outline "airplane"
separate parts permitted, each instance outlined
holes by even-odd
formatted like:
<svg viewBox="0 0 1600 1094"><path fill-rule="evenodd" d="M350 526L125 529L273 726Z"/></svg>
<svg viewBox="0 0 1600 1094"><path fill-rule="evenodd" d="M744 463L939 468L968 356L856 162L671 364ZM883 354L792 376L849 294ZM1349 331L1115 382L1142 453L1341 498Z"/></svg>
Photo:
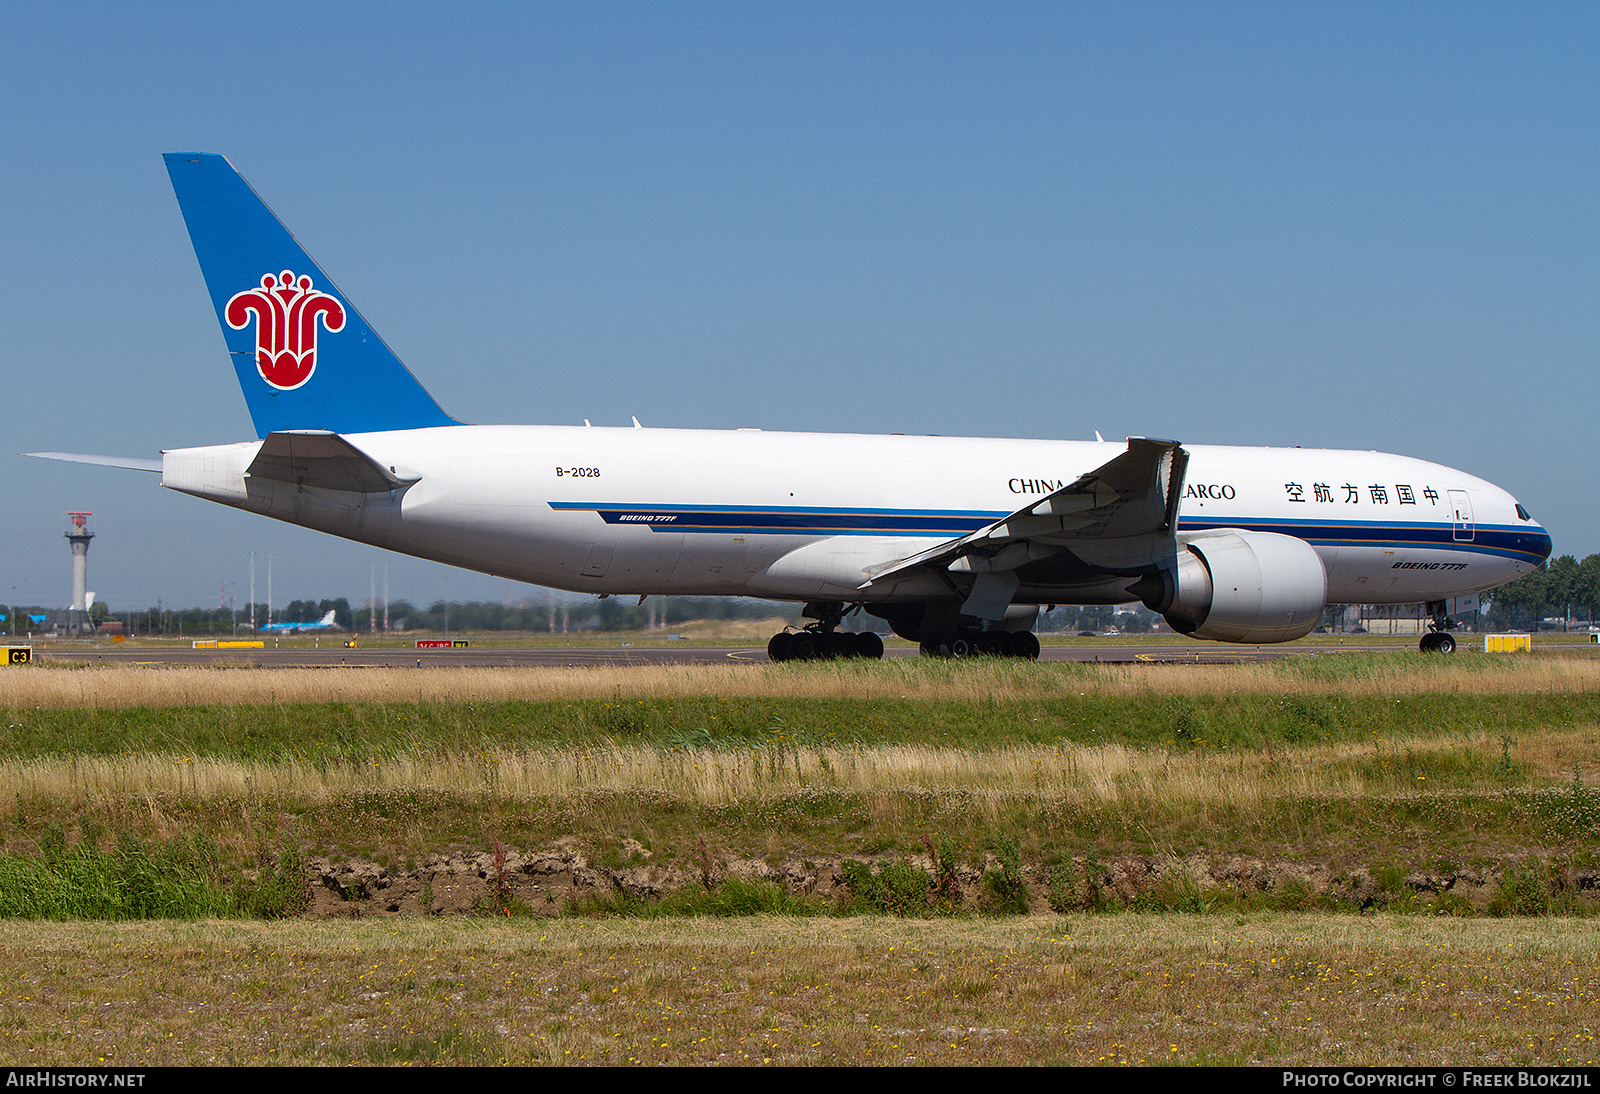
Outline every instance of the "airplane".
<svg viewBox="0 0 1600 1094"><path fill-rule="evenodd" d="M307 632L319 631L336 628L335 611L329 610L319 621L298 623L294 622L274 623L269 623L261 625L258 630L262 632L269 632L290 635Z"/></svg>
<svg viewBox="0 0 1600 1094"><path fill-rule="evenodd" d="M163 487L386 549L529 583L600 595L742 595L804 603L805 627L773 636L767 650L773 661L884 654L877 633L840 629L847 616L864 611L932 655L1038 657L1041 606L1144 603L1183 635L1232 643L1284 643L1312 632L1329 604L1425 604L1433 622L1419 644L1423 652L1454 650L1451 613L1476 606L1476 597L1541 565L1551 553L1551 537L1506 490L1436 462L1374 452L1195 445L1138 436L1116 442L676 429L464 424L447 415L223 155L173 152L164 159L257 434L242 443L164 450L160 460L57 453L31 454L161 473Z"/></svg>

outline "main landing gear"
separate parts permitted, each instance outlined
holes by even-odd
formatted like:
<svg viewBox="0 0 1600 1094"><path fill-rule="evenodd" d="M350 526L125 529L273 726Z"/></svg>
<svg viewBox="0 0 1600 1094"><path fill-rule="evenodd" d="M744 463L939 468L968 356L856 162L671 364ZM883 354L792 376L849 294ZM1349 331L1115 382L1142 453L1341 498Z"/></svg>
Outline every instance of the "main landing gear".
<svg viewBox="0 0 1600 1094"><path fill-rule="evenodd" d="M768 649L769 660L776 662L799 660L804 661L843 658L881 659L884 652L883 639L871 632L855 632L824 631L813 625L799 631L778 633L769 640Z"/></svg>
<svg viewBox="0 0 1600 1094"><path fill-rule="evenodd" d="M939 656L959 659L980 655L1000 657L1015 657L1037 661L1041 648L1038 638L1030 631L1011 632L1000 630L981 631L963 628L941 642L924 642L919 645L923 656Z"/></svg>
<svg viewBox="0 0 1600 1094"><path fill-rule="evenodd" d="M1432 611L1433 617L1429 632L1423 635L1419 643L1419 650L1423 653L1454 653L1457 644L1454 638L1449 632L1451 625L1446 609L1446 602L1440 601L1428 603L1428 608Z"/></svg>
<svg viewBox="0 0 1600 1094"><path fill-rule="evenodd" d="M974 656L1011 657L1037 661L1041 643L1031 630L980 629L960 625L952 605L947 616L929 619L925 607L913 604L905 611L874 606L870 611L887 619L897 635L919 642L922 655L961 659ZM848 606L841 602L808 602L802 615L817 620L800 630L774 635L768 645L768 657L773 662L843 658L881 659L884 652L883 642L874 632L851 633L836 629L845 616L861 609L863 605Z"/></svg>
<svg viewBox="0 0 1600 1094"><path fill-rule="evenodd" d="M873 632L845 632L836 630L846 612L844 604L837 602L814 602L807 604L803 615L819 620L798 631L786 631L773 636L768 643L768 658L774 662L796 660L803 661L844 658L882 659L884 651L882 639ZM859 604L850 610L859 610Z"/></svg>

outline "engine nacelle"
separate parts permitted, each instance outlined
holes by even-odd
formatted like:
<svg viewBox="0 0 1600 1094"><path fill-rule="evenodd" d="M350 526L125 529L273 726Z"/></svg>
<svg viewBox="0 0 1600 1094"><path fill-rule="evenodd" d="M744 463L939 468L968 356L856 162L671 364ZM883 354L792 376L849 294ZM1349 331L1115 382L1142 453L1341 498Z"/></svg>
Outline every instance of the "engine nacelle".
<svg viewBox="0 0 1600 1094"><path fill-rule="evenodd" d="M1321 559L1306 541L1290 536L1261 532L1238 532L1196 538L1181 548L1173 569L1160 574L1158 594L1154 577L1143 579L1132 589L1150 608L1162 614L1175 631L1200 638L1239 643L1270 643L1294 640L1314 630L1326 604L1327 578Z"/></svg>

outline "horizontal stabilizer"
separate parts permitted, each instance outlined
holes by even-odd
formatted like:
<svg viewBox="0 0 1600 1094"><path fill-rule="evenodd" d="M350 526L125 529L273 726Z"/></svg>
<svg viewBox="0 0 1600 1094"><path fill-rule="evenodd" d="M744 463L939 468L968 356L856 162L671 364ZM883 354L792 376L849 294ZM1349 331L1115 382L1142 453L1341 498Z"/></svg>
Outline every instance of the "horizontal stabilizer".
<svg viewBox="0 0 1600 1094"><path fill-rule="evenodd" d="M385 492L402 488L419 480L416 476L407 477L381 465L338 434L324 431L283 431L269 434L246 471L248 478L274 480L312 488L363 493Z"/></svg>
<svg viewBox="0 0 1600 1094"><path fill-rule="evenodd" d="M34 452L23 454L32 457L45 458L80 463L114 467L161 474L163 468L162 460L131 457L120 457L54 452Z"/></svg>

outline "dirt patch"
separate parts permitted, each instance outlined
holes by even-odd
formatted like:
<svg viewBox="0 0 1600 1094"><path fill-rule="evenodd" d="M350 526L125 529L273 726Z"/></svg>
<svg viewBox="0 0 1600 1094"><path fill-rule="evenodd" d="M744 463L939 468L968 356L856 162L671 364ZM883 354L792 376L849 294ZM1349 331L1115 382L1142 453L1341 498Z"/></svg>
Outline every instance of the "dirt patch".
<svg viewBox="0 0 1600 1094"><path fill-rule="evenodd" d="M413 869L392 870L371 861L312 859L313 901L307 915L313 918L377 915L436 915L492 914L510 904L538 915L559 915L571 905L601 894L625 894L650 900L689 887L705 887L706 870L702 867L662 866L648 863L613 869L594 865L575 843L568 842L540 851L462 852L434 855ZM793 862L775 868L757 860L733 859L718 862L710 873L713 886L729 877L769 880L792 892L830 896L835 885L844 883L839 863ZM637 847L632 858L648 858L648 853Z"/></svg>
<svg viewBox="0 0 1600 1094"><path fill-rule="evenodd" d="M631 865L613 868L593 863L577 841L563 841L547 849L462 852L434 855L412 869L392 869L371 861L311 859L313 899L307 918L407 915L436 916L502 914L509 905L523 914L556 916L592 897L619 895L650 899L735 878L772 882L790 893L832 902L848 893L843 859L795 859L780 861L726 856L709 863L657 865L641 847L632 848ZM1260 896L1291 909L1334 905L1365 910L1435 910L1482 914L1505 888L1505 870L1373 870L1363 866L1230 856L1122 856L1100 860L1082 857L1054 865L1024 864L1023 873L1032 913L1121 907L1201 912L1230 897ZM1565 871L1539 876L1535 888L1600 904L1600 871ZM997 865L955 867L956 907L981 907L985 874ZM870 864L906 863L938 877L934 862L925 855L876 860Z"/></svg>

